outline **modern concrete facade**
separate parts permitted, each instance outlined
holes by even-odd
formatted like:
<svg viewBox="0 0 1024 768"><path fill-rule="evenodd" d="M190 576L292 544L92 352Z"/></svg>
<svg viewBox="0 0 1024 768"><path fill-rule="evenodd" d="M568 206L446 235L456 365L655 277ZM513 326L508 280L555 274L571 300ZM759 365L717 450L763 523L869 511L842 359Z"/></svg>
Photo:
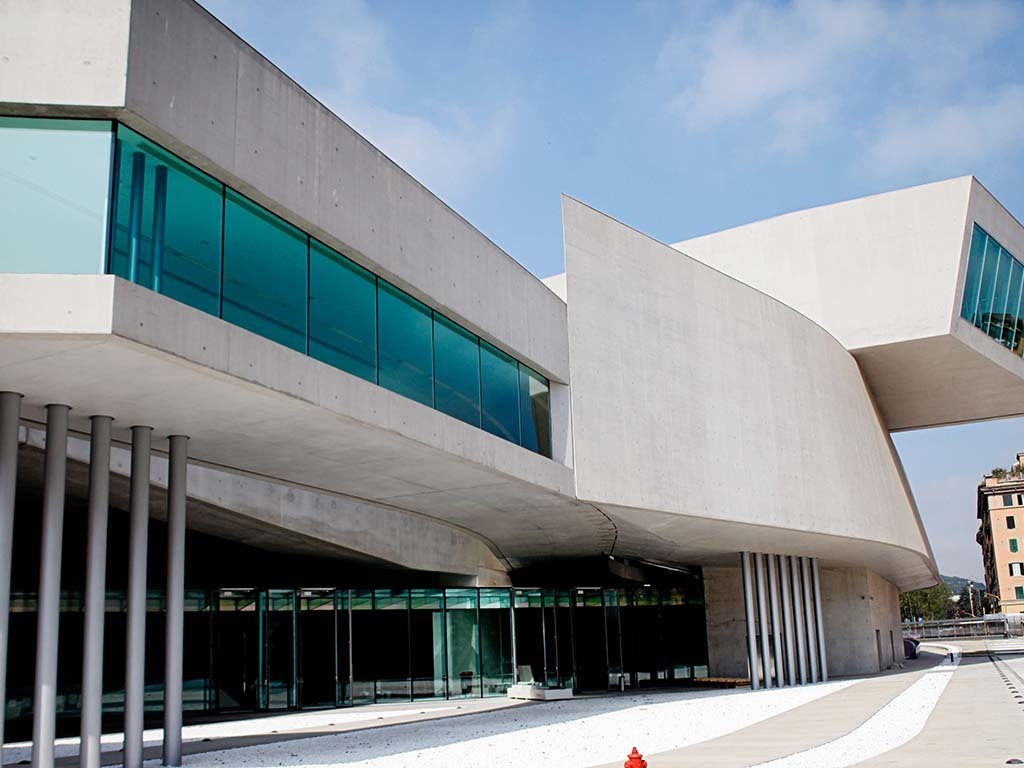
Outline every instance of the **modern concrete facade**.
<svg viewBox="0 0 1024 768"><path fill-rule="evenodd" d="M84 765L96 765L99 730L124 727L126 764L139 765L142 724L162 717L167 727L166 764L179 763L181 713L342 705L384 699L499 695L514 681L599 690L688 682L707 676L749 678L754 687L807 683L889 667L897 658L898 592L937 582L936 566L889 431L1020 413L1024 373L1005 285L1000 312L957 309L988 273L968 268L977 242L999 265L1024 252L1021 228L970 178L794 215L668 247L570 198L563 199L566 274L540 281L191 0L104 0L86 5L0 2L0 220L9 238L0 253L0 643L36 659L34 671L5 665L10 728L33 726L36 765L51 765L54 732L81 730ZM125 668L104 683L76 668L84 661ZM60 653L59 633L81 614L81 643ZM904 283L912 272L916 291L880 297L874 283Z"/></svg>
<svg viewBox="0 0 1024 768"><path fill-rule="evenodd" d="M977 502L977 515L979 522L977 541L981 547L985 569L986 591L998 601L998 610L1004 613L1024 613L1024 549L1020 546L1024 538L1024 528L1018 529L1018 525L1024 526L1024 453L1017 455L1016 462L1006 474L985 476L978 487Z"/></svg>

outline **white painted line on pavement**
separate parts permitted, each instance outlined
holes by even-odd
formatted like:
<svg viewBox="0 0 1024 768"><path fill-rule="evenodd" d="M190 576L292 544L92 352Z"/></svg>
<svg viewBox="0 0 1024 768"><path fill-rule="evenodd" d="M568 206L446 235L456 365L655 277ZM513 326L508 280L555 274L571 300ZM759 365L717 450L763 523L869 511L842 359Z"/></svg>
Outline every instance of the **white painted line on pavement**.
<svg viewBox="0 0 1024 768"><path fill-rule="evenodd" d="M845 768L875 757L903 745L921 732L960 661L960 647L930 643L934 647L943 648L953 656L925 673L920 679L894 698L860 726L842 737L810 749L785 757L759 764L753 768Z"/></svg>

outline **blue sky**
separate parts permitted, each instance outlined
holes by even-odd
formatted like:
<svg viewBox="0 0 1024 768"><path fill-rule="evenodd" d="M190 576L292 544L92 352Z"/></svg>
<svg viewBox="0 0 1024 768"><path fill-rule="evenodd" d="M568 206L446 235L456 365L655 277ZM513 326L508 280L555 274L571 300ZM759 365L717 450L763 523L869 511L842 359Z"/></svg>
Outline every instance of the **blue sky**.
<svg viewBox="0 0 1024 768"><path fill-rule="evenodd" d="M206 7L539 277L563 271L559 195L568 193L667 243L785 212L973 172L1017 217L1024 217L1024 2L763 2L515 2L312 0L300 3L263 0L202 0ZM1012 463L1016 450L1024 450L1024 421L1014 420L895 436L943 572L980 578L982 567L974 532L974 489L983 471Z"/></svg>

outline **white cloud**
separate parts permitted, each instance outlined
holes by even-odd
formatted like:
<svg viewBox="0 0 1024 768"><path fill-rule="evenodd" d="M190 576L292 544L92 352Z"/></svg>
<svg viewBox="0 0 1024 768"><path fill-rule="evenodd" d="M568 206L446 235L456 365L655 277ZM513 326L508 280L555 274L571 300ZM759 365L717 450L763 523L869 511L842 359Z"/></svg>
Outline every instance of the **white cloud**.
<svg viewBox="0 0 1024 768"><path fill-rule="evenodd" d="M319 21L321 34L331 39L334 46L333 54L335 60L338 91L347 98L361 97L371 89L387 82L395 74L386 27L371 15L363 0L339 0L331 4L330 9Z"/></svg>
<svg viewBox="0 0 1024 768"><path fill-rule="evenodd" d="M992 118L1016 116L1019 94L998 71L1001 46L1011 43L1024 23L1024 4L994 0L965 3L948 0L917 0L845 2L841 0L795 0L777 5L744 0L724 8L712 5L688 12L684 28L665 42L659 57L659 68L673 83L669 106L686 130L697 134L743 125L763 133L762 146L774 152L797 153L834 131L845 131L868 146L873 169L885 173L926 162L959 139L971 144L967 160L987 156L1009 145L1009 128L1002 126L977 127L978 105Z"/></svg>
<svg viewBox="0 0 1024 768"><path fill-rule="evenodd" d="M1001 153L1019 152L1024 144L1020 133L1024 122L1024 86L1010 86L994 92L983 92L984 99L975 99L970 102L945 105L930 111L918 109L903 109L895 111L884 119L869 149L869 157L876 168L884 171L925 167L935 163L976 163L989 156Z"/></svg>
<svg viewBox="0 0 1024 768"><path fill-rule="evenodd" d="M795 95L802 95L842 77L852 58L871 38L872 32L885 20L875 2L852 4L798 0L791 5L774 6L751 2L740 2L724 14L706 19L684 34L672 38L663 49L660 65L669 69L678 69L687 82L675 96L673 106L692 129L709 129L734 119L748 117L763 108Z"/></svg>
<svg viewBox="0 0 1024 768"><path fill-rule="evenodd" d="M511 104L477 117L458 110L446 114L443 120L396 112L359 101L349 101L330 106L358 131L393 160L441 197L451 200L456 199L467 192L502 160L519 120L517 111Z"/></svg>
<svg viewBox="0 0 1024 768"><path fill-rule="evenodd" d="M441 197L454 201L466 194L503 158L518 123L518 111L513 104L503 104L491 110L471 110L464 108L442 108L430 115L383 107L380 96L400 84L400 74L392 56L392 45L388 28L372 14L364 0L345 0L329 6L319 23L323 34L330 38L335 55L333 76L324 79L329 89L320 95L328 106L393 160Z"/></svg>

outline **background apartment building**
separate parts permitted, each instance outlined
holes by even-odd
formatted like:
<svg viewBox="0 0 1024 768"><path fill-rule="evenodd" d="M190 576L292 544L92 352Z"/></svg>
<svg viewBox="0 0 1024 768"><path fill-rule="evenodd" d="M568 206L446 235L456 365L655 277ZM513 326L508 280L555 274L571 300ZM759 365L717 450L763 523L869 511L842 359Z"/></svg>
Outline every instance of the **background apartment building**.
<svg viewBox="0 0 1024 768"><path fill-rule="evenodd" d="M986 475L978 488L977 511L980 527L977 537L984 558L986 590L998 600L999 610L1005 613L1024 613L1024 550L1022 543L1024 536L1024 453L1017 453L1017 462L1009 471Z"/></svg>

